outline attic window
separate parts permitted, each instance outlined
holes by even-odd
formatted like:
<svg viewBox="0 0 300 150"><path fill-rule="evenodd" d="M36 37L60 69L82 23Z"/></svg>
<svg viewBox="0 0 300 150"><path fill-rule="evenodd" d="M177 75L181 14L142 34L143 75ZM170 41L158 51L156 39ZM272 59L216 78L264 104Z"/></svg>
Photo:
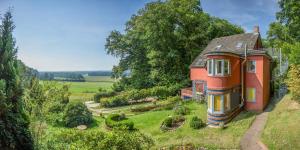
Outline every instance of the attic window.
<svg viewBox="0 0 300 150"><path fill-rule="evenodd" d="M243 43L244 42L238 42L236 46L236 48L241 48Z"/></svg>
<svg viewBox="0 0 300 150"><path fill-rule="evenodd" d="M217 45L215 49L218 50L222 47L222 45L218 45L218 47Z"/></svg>

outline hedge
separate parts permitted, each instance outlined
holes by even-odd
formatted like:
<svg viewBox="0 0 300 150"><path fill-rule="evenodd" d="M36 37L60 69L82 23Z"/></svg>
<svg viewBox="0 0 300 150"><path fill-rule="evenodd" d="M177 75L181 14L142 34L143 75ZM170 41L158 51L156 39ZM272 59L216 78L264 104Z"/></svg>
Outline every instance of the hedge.
<svg viewBox="0 0 300 150"><path fill-rule="evenodd" d="M105 123L107 127L112 128L117 128L122 129L133 130L134 128L134 123L126 118L125 115L115 114L111 114L105 119Z"/></svg>
<svg viewBox="0 0 300 150"><path fill-rule="evenodd" d="M136 103L141 102L139 101L148 97L155 97L159 99L166 99L167 97L177 95L177 93L181 88L182 87L179 83L175 85L169 87L165 86L158 86L151 88L139 90L136 90L136 89L123 92L122 92L118 95L107 98L103 98L100 103L105 107L114 107L119 106L128 105L131 103Z"/></svg>

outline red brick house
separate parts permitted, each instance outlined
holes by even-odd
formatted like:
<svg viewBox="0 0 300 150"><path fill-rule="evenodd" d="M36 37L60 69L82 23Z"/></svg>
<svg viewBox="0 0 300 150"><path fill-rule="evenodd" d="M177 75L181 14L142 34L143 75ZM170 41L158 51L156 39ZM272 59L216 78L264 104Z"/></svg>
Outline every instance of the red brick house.
<svg viewBox="0 0 300 150"><path fill-rule="evenodd" d="M263 111L269 102L270 90L270 79L271 73L270 66L271 58L263 48L258 27L255 27L253 33L240 34L213 39L201 53L193 62L190 67L190 77L193 86L190 88L182 89L181 94L183 99L191 98L198 99L202 96L206 99L208 107L208 123L211 125L217 125L221 122L227 123L240 112L242 108L253 111Z"/></svg>

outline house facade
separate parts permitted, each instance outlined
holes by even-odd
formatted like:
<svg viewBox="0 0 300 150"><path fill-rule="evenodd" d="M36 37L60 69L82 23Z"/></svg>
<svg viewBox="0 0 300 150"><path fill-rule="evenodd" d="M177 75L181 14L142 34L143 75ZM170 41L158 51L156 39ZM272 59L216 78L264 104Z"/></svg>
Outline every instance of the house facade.
<svg viewBox="0 0 300 150"><path fill-rule="evenodd" d="M271 58L263 48L258 26L255 26L253 33L240 34L213 39L201 53L193 62L190 67L190 78L192 81L192 88L182 89L181 94L182 98L185 99L192 98L197 99L206 98L208 109L208 124L213 125L217 125L221 122L227 123L237 115L243 108L252 111L263 111L269 102L270 90L270 80L271 72L270 68Z"/></svg>

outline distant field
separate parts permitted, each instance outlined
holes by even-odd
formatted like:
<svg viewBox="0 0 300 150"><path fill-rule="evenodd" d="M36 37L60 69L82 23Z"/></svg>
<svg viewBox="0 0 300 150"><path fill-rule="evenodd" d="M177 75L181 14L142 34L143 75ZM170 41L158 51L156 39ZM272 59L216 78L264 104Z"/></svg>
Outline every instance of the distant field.
<svg viewBox="0 0 300 150"><path fill-rule="evenodd" d="M84 77L87 83L88 82L115 82L115 79L113 79L109 76L88 76Z"/></svg>
<svg viewBox="0 0 300 150"><path fill-rule="evenodd" d="M86 82L73 82L57 81L60 83L70 84L70 90L71 94L70 99L72 101L85 101L92 100L94 94L98 92L99 88L107 89L108 90L110 89L114 82L115 81L108 76L89 76L85 78L86 80Z"/></svg>

